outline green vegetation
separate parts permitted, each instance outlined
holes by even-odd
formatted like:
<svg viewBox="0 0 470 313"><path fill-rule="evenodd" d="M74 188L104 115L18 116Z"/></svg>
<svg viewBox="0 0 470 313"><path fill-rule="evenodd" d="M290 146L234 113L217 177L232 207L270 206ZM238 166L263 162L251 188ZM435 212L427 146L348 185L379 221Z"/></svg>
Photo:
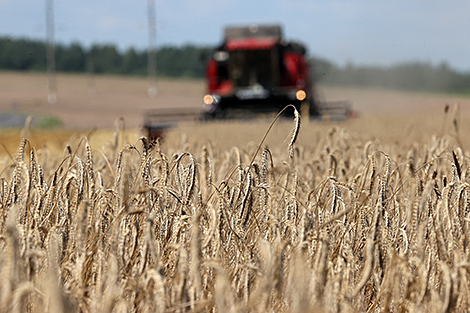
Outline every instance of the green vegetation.
<svg viewBox="0 0 470 313"><path fill-rule="evenodd" d="M389 67L348 65L344 66L339 66L325 59L315 57L311 57L312 71L316 81L332 85L364 86L381 87L406 90L420 90L466 94L470 93L470 72L458 72L445 63L435 65L424 62L408 62ZM90 72L101 74L138 75L142 76L147 75L147 51L131 48L126 51L119 51L113 44L94 45L87 50L77 43L67 45L57 44L56 49L56 69L60 72ZM205 61L213 47L189 45L178 46L163 46L157 50L157 72L159 76L170 77L179 77L200 78L204 76L205 68ZM26 71L46 71L46 44L39 40L0 38L0 69Z"/></svg>
<svg viewBox="0 0 470 313"><path fill-rule="evenodd" d="M382 87L394 89L410 90L442 91L462 94L470 92L470 73L461 73L454 70L446 63L442 63L437 66L424 62L413 62L403 63L388 67L370 66L357 66L350 64L343 67L339 67L325 60L318 60L314 63L318 66L315 72L316 79L330 85L346 85L376 87Z"/></svg>
<svg viewBox="0 0 470 313"><path fill-rule="evenodd" d="M56 63L56 70L60 72L91 72L99 74L140 75L147 75L147 51L141 51L131 48L124 52L119 51L114 45L107 44L103 45L93 45L88 51L76 42L69 45L58 44L55 49ZM157 52L157 71L159 76L174 77L203 77L205 69L205 62L200 57L207 54L213 48L207 47L198 47L191 45L186 45L181 47L162 47ZM0 69L6 70L29 71L46 71L46 42L24 39L15 39L4 37L0 39Z"/></svg>
<svg viewBox="0 0 470 313"><path fill-rule="evenodd" d="M39 128L40 129L44 129L44 130L57 128L63 125L63 123L59 118L52 116L43 116L38 119L35 126Z"/></svg>

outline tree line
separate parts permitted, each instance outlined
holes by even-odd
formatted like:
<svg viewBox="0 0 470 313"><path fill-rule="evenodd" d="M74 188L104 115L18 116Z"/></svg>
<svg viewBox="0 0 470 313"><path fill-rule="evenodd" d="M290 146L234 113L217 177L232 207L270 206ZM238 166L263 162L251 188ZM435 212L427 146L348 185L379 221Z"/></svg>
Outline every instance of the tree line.
<svg viewBox="0 0 470 313"><path fill-rule="evenodd" d="M416 61L402 63L387 67L377 66L360 66L349 64L339 67L324 59L318 59L314 62L316 66L315 74L318 80L322 80L324 83L332 85L340 85L378 87L406 90L431 91L436 91L458 93L470 93L470 72L460 72L453 69L445 62L435 65L428 62Z"/></svg>
<svg viewBox="0 0 470 313"><path fill-rule="evenodd" d="M408 62L387 67L373 66L362 66L351 64L339 66L324 58L310 57L311 70L315 81L333 85L368 86L410 90L422 90L464 93L470 93L470 72L460 72L453 69L446 63L435 65L425 62ZM121 51L111 44L100 45L96 44L87 49L75 42L68 45L59 44L55 46L56 70L60 72L90 72L98 74L147 75L147 51L130 48L125 51ZM213 47L187 44L182 46L164 46L156 50L157 66L157 75L165 77L178 77L203 78L205 71L205 62ZM15 39L7 37L0 37L0 69L4 70L27 71L46 71L46 42L28 39Z"/></svg>
<svg viewBox="0 0 470 313"><path fill-rule="evenodd" d="M146 50L138 50L131 48L123 52L111 44L100 45L96 44L87 49L75 42L68 45L59 44L55 45L55 55L56 71L61 72L89 72L100 74L141 75L147 75L147 62L148 58ZM156 51L158 75L173 77L203 77L205 72L205 63L200 57L206 55L213 49L209 47L197 47L189 44L181 47L165 46ZM0 69L4 70L25 71L46 71L47 64L46 55L46 43L42 41L26 39L14 39L7 37L0 38Z"/></svg>

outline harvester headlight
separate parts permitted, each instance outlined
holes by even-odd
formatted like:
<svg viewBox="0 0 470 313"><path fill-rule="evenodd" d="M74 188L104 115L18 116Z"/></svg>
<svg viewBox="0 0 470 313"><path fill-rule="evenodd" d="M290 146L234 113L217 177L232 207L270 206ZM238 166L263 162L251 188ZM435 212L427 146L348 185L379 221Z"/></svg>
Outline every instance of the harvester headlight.
<svg viewBox="0 0 470 313"><path fill-rule="evenodd" d="M214 101L214 99L212 95L207 94L203 97L203 101L205 105L212 105Z"/></svg>
<svg viewBox="0 0 470 313"><path fill-rule="evenodd" d="M216 95L206 94L203 98L204 106L203 104L203 109L205 112L212 113L216 111L217 110L221 99L220 96Z"/></svg>
<svg viewBox="0 0 470 313"><path fill-rule="evenodd" d="M298 90L296 93L296 99L300 101L301 101L305 100L307 96L305 91L303 90Z"/></svg>

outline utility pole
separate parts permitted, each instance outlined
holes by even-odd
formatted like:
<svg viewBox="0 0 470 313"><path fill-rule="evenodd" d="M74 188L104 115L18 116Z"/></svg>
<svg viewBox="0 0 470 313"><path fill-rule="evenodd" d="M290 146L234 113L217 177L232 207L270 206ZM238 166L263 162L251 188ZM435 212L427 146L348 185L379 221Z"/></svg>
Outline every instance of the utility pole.
<svg viewBox="0 0 470 313"><path fill-rule="evenodd" d="M149 82L148 95L151 97L155 97L158 92L157 86L156 71L157 60L156 59L156 17L155 0L148 0L148 4L147 8L148 14L148 76Z"/></svg>
<svg viewBox="0 0 470 313"><path fill-rule="evenodd" d="M47 59L47 66L48 88L48 92L47 99L49 104L53 104L57 103L57 86L56 75L55 52L54 25L54 7L53 0L45 0L46 12L46 25L47 45L46 49Z"/></svg>

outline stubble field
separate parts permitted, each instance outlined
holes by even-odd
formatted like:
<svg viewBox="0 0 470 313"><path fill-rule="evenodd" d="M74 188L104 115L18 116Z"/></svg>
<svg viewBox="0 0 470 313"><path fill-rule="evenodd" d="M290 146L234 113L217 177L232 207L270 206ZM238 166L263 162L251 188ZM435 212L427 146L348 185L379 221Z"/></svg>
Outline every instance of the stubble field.
<svg viewBox="0 0 470 313"><path fill-rule="evenodd" d="M341 123L286 120L250 122L222 122L198 125L184 124L168 132L162 142L148 142L139 132L142 111L156 105L199 105L198 93L203 91L202 82L184 81L161 82L159 95L154 99L146 98L146 81L95 77L95 95L77 91L84 77L68 76L59 81L59 104L53 108L42 100L40 83L29 83L30 77L9 73L11 82L17 78L24 92L13 94L14 84L1 90L0 107L4 110L59 116L67 127L51 132L34 129L1 131L17 138L15 152L6 141L1 142L12 156L3 153L0 192L0 311L11 312L336 312L466 312L470 304L470 213L468 152L469 144L469 98L444 95L323 87L318 90L326 99L351 99L360 117ZM121 116L127 121L114 127L115 119Z"/></svg>

